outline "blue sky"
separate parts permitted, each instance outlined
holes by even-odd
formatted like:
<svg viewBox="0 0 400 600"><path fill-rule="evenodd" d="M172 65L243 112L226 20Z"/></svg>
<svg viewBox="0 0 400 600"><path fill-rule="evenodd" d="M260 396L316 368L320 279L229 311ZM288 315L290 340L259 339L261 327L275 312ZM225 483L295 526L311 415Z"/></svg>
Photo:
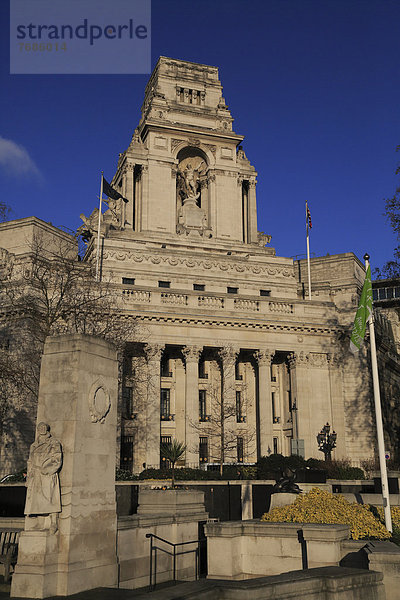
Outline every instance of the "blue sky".
<svg viewBox="0 0 400 600"><path fill-rule="evenodd" d="M391 258L396 241L383 214L385 197L393 195L397 180L394 172L400 157L394 150L400 142L400 2L389 0L275 0L221 1L152 0L152 67L161 55L218 66L226 100L234 118L234 131L245 136L244 147L247 155L258 171L258 228L272 235L272 244L279 255L292 256L305 253L304 202L308 199L312 215L311 250L317 256L352 251L360 257L368 250L373 268ZM74 230L80 225L79 213L89 214L97 203L100 170L110 180L114 173L119 152L125 151L138 120L148 75L9 75L8 2L0 2L0 87L0 197L12 207L15 218L33 215Z"/></svg>

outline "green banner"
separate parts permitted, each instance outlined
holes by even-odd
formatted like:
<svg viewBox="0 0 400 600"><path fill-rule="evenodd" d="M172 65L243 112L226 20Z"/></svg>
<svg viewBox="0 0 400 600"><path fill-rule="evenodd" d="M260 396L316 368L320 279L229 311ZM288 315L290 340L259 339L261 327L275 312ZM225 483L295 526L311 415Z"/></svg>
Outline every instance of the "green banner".
<svg viewBox="0 0 400 600"><path fill-rule="evenodd" d="M356 315L353 327L350 344L350 350L354 353L358 352L365 336L366 326L367 322L372 315L372 295L371 272L369 265L366 272L365 280L361 295L360 302Z"/></svg>

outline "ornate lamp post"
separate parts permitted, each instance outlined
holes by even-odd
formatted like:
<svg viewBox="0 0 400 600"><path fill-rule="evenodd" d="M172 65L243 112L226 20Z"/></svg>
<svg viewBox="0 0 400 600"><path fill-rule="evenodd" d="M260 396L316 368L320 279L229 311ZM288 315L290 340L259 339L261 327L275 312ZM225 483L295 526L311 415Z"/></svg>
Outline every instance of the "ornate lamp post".
<svg viewBox="0 0 400 600"><path fill-rule="evenodd" d="M331 460L331 454L332 450L336 447L337 434L334 430L330 434L330 427L329 423L326 423L320 432L317 436L318 448L320 451L324 453L325 461Z"/></svg>

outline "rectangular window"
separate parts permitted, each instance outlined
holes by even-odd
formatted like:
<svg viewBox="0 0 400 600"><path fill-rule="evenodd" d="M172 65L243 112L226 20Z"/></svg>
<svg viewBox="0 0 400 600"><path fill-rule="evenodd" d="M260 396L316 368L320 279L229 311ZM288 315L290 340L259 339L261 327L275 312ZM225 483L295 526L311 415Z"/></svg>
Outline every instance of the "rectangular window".
<svg viewBox="0 0 400 600"><path fill-rule="evenodd" d="M131 387L122 387L123 410L123 414L124 418L129 419L134 419L136 415L134 415L133 410L133 391Z"/></svg>
<svg viewBox="0 0 400 600"><path fill-rule="evenodd" d="M227 289L227 293L230 294L236 294L238 293L238 289L240 288L236 287L229 287L228 285Z"/></svg>
<svg viewBox="0 0 400 600"><path fill-rule="evenodd" d="M272 395L272 411L273 423L276 423L276 411L275 396L275 392L272 392L271 397Z"/></svg>
<svg viewBox="0 0 400 600"><path fill-rule="evenodd" d="M158 281L158 287L163 288L170 288L170 281Z"/></svg>
<svg viewBox="0 0 400 600"><path fill-rule="evenodd" d="M273 452L274 454L278 454L279 447L278 444L278 439L277 437L273 437Z"/></svg>
<svg viewBox="0 0 400 600"><path fill-rule="evenodd" d="M387 300L388 299L392 299L394 296L394 288L390 287L392 288L387 288L386 293Z"/></svg>
<svg viewBox="0 0 400 600"><path fill-rule="evenodd" d="M400 287L395 287L394 290L394 294L395 298L399 298L400 296Z"/></svg>
<svg viewBox="0 0 400 600"><path fill-rule="evenodd" d="M373 301L379 300L378 299L378 291L377 289L373 289Z"/></svg>
<svg viewBox="0 0 400 600"><path fill-rule="evenodd" d="M160 371L161 377L172 377L172 373L169 369L169 360L167 356L163 356L161 360L160 367Z"/></svg>
<svg viewBox="0 0 400 600"><path fill-rule="evenodd" d="M260 292L260 296L264 296L265 297L270 296L271 292L270 290L265 290L261 289Z"/></svg>
<svg viewBox="0 0 400 600"><path fill-rule="evenodd" d="M127 285L133 285L135 284L135 280L136 279L132 278L123 277L122 280L122 284Z"/></svg>
<svg viewBox="0 0 400 600"><path fill-rule="evenodd" d="M132 471L133 463L133 443L134 439L133 436L121 436L120 460L120 468L128 471Z"/></svg>
<svg viewBox="0 0 400 600"><path fill-rule="evenodd" d="M379 288L378 292L380 301L381 300L386 299L386 289L384 288Z"/></svg>
<svg viewBox="0 0 400 600"><path fill-rule="evenodd" d="M206 390L199 390L199 418L200 422L205 422L209 420L208 416L206 413Z"/></svg>
<svg viewBox="0 0 400 600"><path fill-rule="evenodd" d="M208 462L209 458L208 457L208 438L206 437L200 437L199 444L199 461L200 463L204 463Z"/></svg>
<svg viewBox="0 0 400 600"><path fill-rule="evenodd" d="M170 389L161 389L160 415L162 421L169 420L170 420Z"/></svg>
<svg viewBox="0 0 400 600"><path fill-rule="evenodd" d="M165 444L170 445L172 440L171 441L171 436L161 436L160 441L160 468L163 469L169 469L171 465L169 460L163 456L162 449Z"/></svg>
<svg viewBox="0 0 400 600"><path fill-rule="evenodd" d="M244 456L244 441L242 437L237 437L237 462L243 462Z"/></svg>
<svg viewBox="0 0 400 600"><path fill-rule="evenodd" d="M198 368L198 377L201 379L208 379L208 375L205 370L205 360L202 358L199 359Z"/></svg>
<svg viewBox="0 0 400 600"><path fill-rule="evenodd" d="M203 284L195 284L197 283L193 284L193 290L196 291L205 291L205 285Z"/></svg>

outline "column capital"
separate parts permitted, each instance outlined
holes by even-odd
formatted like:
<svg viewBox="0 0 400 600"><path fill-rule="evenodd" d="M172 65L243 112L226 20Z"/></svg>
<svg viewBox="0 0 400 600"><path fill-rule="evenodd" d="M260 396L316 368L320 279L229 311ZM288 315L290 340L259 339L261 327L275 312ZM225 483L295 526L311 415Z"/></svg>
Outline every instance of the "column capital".
<svg viewBox="0 0 400 600"><path fill-rule="evenodd" d="M199 346L185 346L182 348L182 352L185 358L186 363L191 362L198 362L201 353L203 349L203 348Z"/></svg>
<svg viewBox="0 0 400 600"><path fill-rule="evenodd" d="M235 364L238 355L241 349L236 347L228 345L230 346L225 346L221 348L218 350L218 354L222 361L223 365Z"/></svg>
<svg viewBox="0 0 400 600"><path fill-rule="evenodd" d="M255 351L254 351L253 355L259 366L270 366L273 358L275 354L275 350L265 349L260 349Z"/></svg>
<svg viewBox="0 0 400 600"><path fill-rule="evenodd" d="M309 354L305 353L303 351L299 352L293 352L288 355L288 358L289 368L292 369L298 366L303 365L307 365L309 361Z"/></svg>
<svg viewBox="0 0 400 600"><path fill-rule="evenodd" d="M160 361L161 359L162 353L165 347L165 345L155 344L150 344L148 343L144 345L144 350L148 361Z"/></svg>

